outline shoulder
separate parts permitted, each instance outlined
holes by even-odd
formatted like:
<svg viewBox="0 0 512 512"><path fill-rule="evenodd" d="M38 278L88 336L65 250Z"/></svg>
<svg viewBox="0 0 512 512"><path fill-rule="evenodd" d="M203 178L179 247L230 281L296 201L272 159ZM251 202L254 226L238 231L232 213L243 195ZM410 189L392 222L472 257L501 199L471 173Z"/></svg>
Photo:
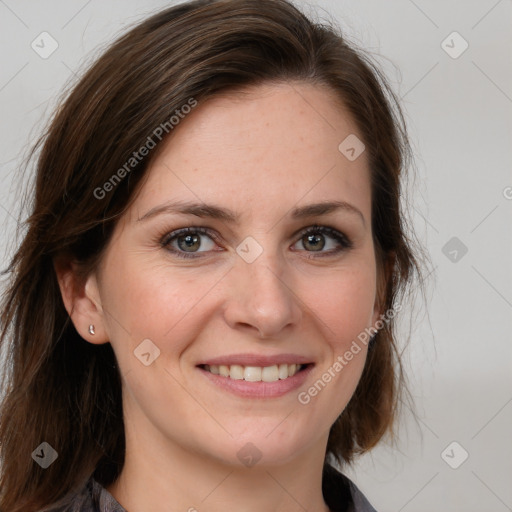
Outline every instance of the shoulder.
<svg viewBox="0 0 512 512"><path fill-rule="evenodd" d="M360 490L349 478L327 463L323 469L322 488L325 501L332 512L377 512ZM101 484L91 477L83 489L68 500L66 505L48 510L47 512L127 512Z"/></svg>
<svg viewBox="0 0 512 512"><path fill-rule="evenodd" d="M94 481L91 477L79 491L76 491L68 495L50 508L45 508L45 512L99 512L93 500L93 493Z"/></svg>
<svg viewBox="0 0 512 512"><path fill-rule="evenodd" d="M357 486L346 476L329 464L324 465L323 482L323 491L325 500L332 512L377 512Z"/></svg>
<svg viewBox="0 0 512 512"><path fill-rule="evenodd" d="M127 512L102 485L91 476L81 490L68 497L65 501L65 503L61 503L50 509L45 509L45 512Z"/></svg>

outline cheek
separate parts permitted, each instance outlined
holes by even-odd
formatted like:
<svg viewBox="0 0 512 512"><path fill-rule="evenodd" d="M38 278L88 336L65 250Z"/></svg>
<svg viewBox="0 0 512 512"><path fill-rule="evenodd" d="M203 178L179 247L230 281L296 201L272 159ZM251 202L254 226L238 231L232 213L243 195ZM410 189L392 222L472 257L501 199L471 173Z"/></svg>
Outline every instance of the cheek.
<svg viewBox="0 0 512 512"><path fill-rule="evenodd" d="M365 364L368 346L358 340L358 336L371 325L375 296L375 275L371 265L354 266L346 268L324 282L319 282L318 291L309 304L314 306L315 316L318 320L316 325L320 326L324 335L326 354L309 386L301 389L297 399L309 412L310 424L311 428L322 430L331 426L344 409L355 391Z"/></svg>
<svg viewBox="0 0 512 512"><path fill-rule="evenodd" d="M172 366L172 360L185 349L195 331L199 332L202 325L197 316L204 314L205 297L212 294L213 288L221 276L214 273L180 275L171 271L168 266L159 265L144 269L143 265L133 265L128 272L128 265L119 265L117 269L109 274L109 279L105 287L107 294L104 307L108 321L110 338L119 361L124 360L126 369L134 364L133 352L143 340L149 339L159 348L162 360L169 359L168 363Z"/></svg>
<svg viewBox="0 0 512 512"><path fill-rule="evenodd" d="M338 351L342 350L366 328L370 326L374 307L376 286L375 281L375 274L371 267L362 267L338 272L318 284L318 291L310 301L311 307L324 326L326 334L326 339L330 340L330 346Z"/></svg>

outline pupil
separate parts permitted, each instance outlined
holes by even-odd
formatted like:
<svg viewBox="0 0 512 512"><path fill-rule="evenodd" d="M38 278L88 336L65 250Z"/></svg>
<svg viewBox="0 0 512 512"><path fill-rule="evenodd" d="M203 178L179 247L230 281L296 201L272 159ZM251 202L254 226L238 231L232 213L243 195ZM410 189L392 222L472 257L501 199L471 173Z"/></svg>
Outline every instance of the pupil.
<svg viewBox="0 0 512 512"><path fill-rule="evenodd" d="M190 248L189 249L193 248L194 244L198 244L196 248L199 248L200 244L198 235L186 235L183 237L186 248ZM183 248L182 244L178 244L182 247Z"/></svg>
<svg viewBox="0 0 512 512"><path fill-rule="evenodd" d="M307 243L312 245L315 250L320 250L324 247L325 243L319 234L311 234L307 236Z"/></svg>

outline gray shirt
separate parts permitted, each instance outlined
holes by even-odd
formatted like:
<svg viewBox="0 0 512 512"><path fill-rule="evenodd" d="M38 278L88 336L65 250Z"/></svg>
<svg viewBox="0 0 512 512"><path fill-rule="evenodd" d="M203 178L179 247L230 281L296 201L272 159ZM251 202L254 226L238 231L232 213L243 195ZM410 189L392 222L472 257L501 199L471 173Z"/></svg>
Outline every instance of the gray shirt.
<svg viewBox="0 0 512 512"><path fill-rule="evenodd" d="M327 463L324 467L322 483L322 489L325 501L332 512L377 512L363 494L351 480ZM71 498L67 506L52 509L48 512L129 512L116 501L116 500L101 484L91 477L82 491Z"/></svg>

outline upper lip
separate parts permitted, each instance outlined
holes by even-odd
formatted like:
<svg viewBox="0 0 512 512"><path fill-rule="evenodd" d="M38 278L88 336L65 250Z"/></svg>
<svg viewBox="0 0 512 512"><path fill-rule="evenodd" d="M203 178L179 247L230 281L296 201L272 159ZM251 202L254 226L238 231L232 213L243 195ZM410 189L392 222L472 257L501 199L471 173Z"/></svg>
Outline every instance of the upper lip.
<svg viewBox="0 0 512 512"><path fill-rule="evenodd" d="M312 362L310 358L294 354L278 354L271 356L267 356L259 354L243 353L241 354L234 354L223 356L217 356L217 357L202 361L198 366L203 365L224 365L229 366L234 365L267 367L282 364L307 364Z"/></svg>

